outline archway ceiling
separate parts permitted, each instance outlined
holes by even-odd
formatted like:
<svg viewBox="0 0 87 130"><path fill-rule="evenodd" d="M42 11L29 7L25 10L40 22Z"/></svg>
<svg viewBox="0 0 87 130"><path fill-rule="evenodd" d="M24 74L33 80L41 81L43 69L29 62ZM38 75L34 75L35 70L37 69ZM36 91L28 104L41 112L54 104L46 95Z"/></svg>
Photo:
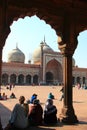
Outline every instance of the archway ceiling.
<svg viewBox="0 0 87 130"><path fill-rule="evenodd" d="M77 30L77 33L86 29L87 29L87 18L86 20L87 12L87 1L85 0L74 0L76 1L68 0L62 0L64 1L56 0L25 0L27 1L23 0L0 0L4 3L3 5L8 8L6 8L6 14L7 22L9 25L14 21L12 20L17 20L19 18L24 18L26 16L32 16L36 14L39 18L45 20L47 24L49 24L56 30L57 34L63 30L63 25L65 21L67 15L70 21L71 22L75 22L78 27L76 30Z"/></svg>

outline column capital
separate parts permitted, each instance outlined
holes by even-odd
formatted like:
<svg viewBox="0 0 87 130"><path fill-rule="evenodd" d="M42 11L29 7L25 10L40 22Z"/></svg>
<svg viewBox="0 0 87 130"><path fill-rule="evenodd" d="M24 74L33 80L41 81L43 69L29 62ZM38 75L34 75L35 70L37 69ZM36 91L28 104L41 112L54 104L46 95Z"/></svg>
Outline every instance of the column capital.
<svg viewBox="0 0 87 130"><path fill-rule="evenodd" d="M65 20L65 25L64 23L63 30L60 32L58 32L58 47L63 55L73 55L78 43L77 39L78 33L76 30L76 27L75 22L74 24L71 20L69 24L69 21L70 19L67 17Z"/></svg>
<svg viewBox="0 0 87 130"><path fill-rule="evenodd" d="M59 48L62 54L63 55L67 55L65 56L71 55L72 56L74 54L75 48L74 49L71 45L70 47L70 43L69 45L65 44L60 45L59 43L58 49Z"/></svg>

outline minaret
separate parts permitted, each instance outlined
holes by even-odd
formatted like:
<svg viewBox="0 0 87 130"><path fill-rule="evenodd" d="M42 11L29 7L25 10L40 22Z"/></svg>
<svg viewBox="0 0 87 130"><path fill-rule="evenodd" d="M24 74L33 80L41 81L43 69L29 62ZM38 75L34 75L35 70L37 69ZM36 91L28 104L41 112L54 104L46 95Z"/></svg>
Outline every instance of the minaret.
<svg viewBox="0 0 87 130"><path fill-rule="evenodd" d="M18 43L16 43L16 50L18 47Z"/></svg>
<svg viewBox="0 0 87 130"><path fill-rule="evenodd" d="M46 44L45 39L45 34L44 37L44 44Z"/></svg>

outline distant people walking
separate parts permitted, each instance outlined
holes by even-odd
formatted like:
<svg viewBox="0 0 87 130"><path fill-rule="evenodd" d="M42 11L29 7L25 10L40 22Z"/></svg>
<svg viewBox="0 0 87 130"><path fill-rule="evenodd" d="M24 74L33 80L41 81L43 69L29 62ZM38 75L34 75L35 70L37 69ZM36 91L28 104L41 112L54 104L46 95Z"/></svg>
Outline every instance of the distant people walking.
<svg viewBox="0 0 87 130"><path fill-rule="evenodd" d="M51 99L47 99L44 110L44 115L43 113L44 117L44 123L47 124L53 124L57 123L57 109L55 105L53 105L53 100Z"/></svg>
<svg viewBox="0 0 87 130"><path fill-rule="evenodd" d="M15 83L12 84L13 88L15 88Z"/></svg>
<svg viewBox="0 0 87 130"><path fill-rule="evenodd" d="M63 101L61 100L64 99L64 86L61 87L63 88L59 91L63 93L62 94L59 100L59 101Z"/></svg>
<svg viewBox="0 0 87 130"><path fill-rule="evenodd" d="M78 89L82 88L81 87L81 84L79 82L77 85Z"/></svg>
<svg viewBox="0 0 87 130"><path fill-rule="evenodd" d="M12 87L12 84L10 83L9 88L11 91Z"/></svg>
<svg viewBox="0 0 87 130"><path fill-rule="evenodd" d="M25 98L24 96L20 96L19 101L20 102L15 105L11 114L11 117L7 126L4 130L8 130L11 129L9 130L18 129L22 129L23 127L23 129L28 127L28 112L29 111L26 111L25 106L25 102L24 104ZM27 115L26 113L26 112L27 112Z"/></svg>

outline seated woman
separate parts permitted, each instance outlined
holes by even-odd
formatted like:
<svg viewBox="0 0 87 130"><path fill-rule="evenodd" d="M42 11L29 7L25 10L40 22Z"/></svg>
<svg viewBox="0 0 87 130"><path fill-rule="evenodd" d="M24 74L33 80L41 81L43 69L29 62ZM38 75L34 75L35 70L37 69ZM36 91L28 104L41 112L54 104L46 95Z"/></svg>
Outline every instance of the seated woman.
<svg viewBox="0 0 87 130"><path fill-rule="evenodd" d="M6 96L5 91L2 95L2 100L7 100L7 94Z"/></svg>
<svg viewBox="0 0 87 130"><path fill-rule="evenodd" d="M46 102L44 110L44 123L47 124L53 124L57 123L57 109L55 105L53 105L53 100L52 99L48 99Z"/></svg>
<svg viewBox="0 0 87 130"><path fill-rule="evenodd" d="M20 96L19 101L20 102L15 105L11 114L11 117L8 124L5 128L4 130L12 130L17 129L15 130L20 129L24 129L28 127L28 110L27 112L25 108L26 108L24 101L25 101L25 97L24 96Z"/></svg>
<svg viewBox="0 0 87 130"><path fill-rule="evenodd" d="M48 99L54 99L54 95L50 92L48 95Z"/></svg>
<svg viewBox="0 0 87 130"><path fill-rule="evenodd" d="M43 120L42 116L43 114L43 110L41 104L40 106L39 100L35 99L33 102L33 104L29 104L29 117L28 115L30 125L41 125Z"/></svg>
<svg viewBox="0 0 87 130"><path fill-rule="evenodd" d="M10 96L10 98L16 98L15 94L12 92Z"/></svg>
<svg viewBox="0 0 87 130"><path fill-rule="evenodd" d="M33 103L33 100L37 99L37 94L34 93L31 97L31 100L30 98L29 103Z"/></svg>

